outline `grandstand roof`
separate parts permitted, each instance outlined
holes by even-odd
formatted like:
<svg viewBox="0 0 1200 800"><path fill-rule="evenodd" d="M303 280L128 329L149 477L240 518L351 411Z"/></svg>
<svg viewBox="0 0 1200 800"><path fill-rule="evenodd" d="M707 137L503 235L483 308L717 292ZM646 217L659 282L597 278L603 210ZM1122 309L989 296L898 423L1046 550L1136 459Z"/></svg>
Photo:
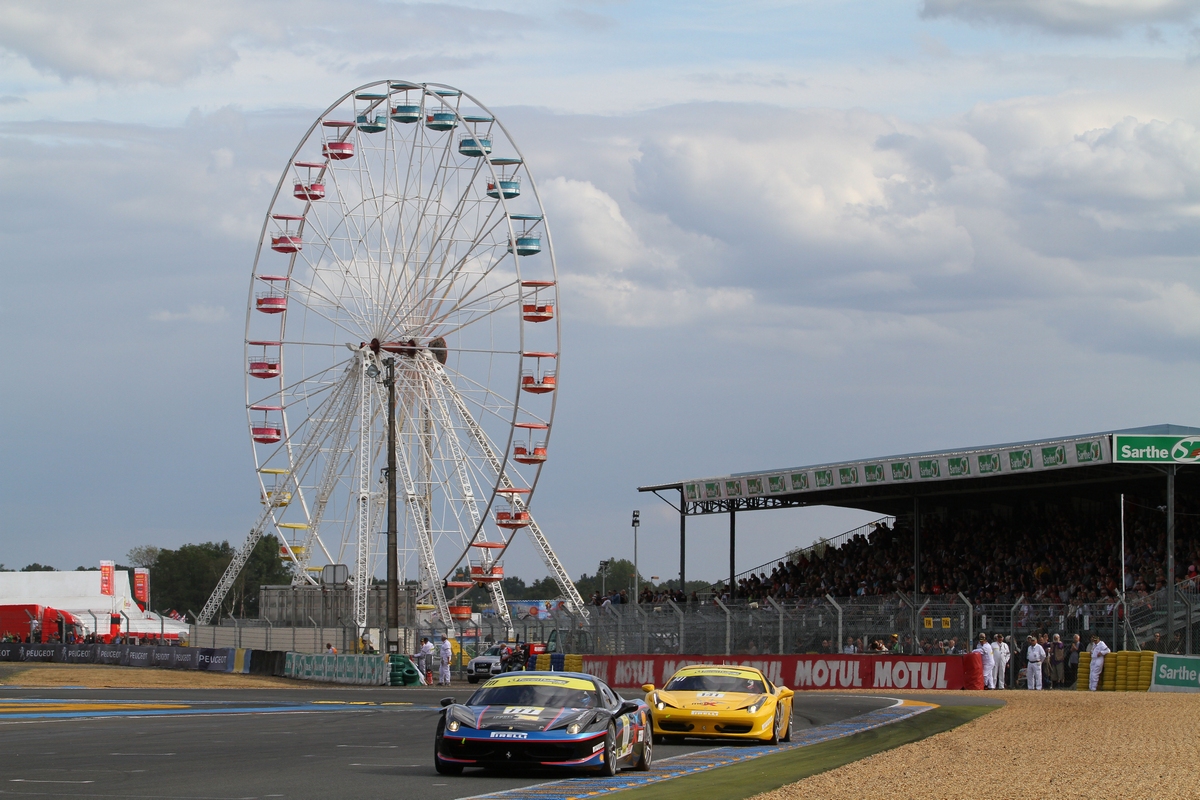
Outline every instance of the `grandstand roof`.
<svg viewBox="0 0 1200 800"><path fill-rule="evenodd" d="M1073 487L1083 494L1106 494L1130 490L1161 478L1165 464L1189 465L1200 463L1200 428L1164 424L1145 427L949 450L939 450L694 479L638 488L642 491L679 490L684 498L684 513L697 514L810 505L829 505L856 508L887 514L903 514L912 508L913 497L936 497L947 501L979 502L981 492L1001 503L1000 495ZM1142 442L1163 441L1145 437L1195 438L1199 440L1180 457L1138 459L1114 454L1114 437L1141 437Z"/></svg>

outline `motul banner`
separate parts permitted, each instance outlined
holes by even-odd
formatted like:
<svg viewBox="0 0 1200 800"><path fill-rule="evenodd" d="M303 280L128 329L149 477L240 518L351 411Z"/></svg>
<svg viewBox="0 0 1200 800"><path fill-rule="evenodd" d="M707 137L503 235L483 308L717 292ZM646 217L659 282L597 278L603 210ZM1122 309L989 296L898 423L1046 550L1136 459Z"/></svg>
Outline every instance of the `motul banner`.
<svg viewBox="0 0 1200 800"><path fill-rule="evenodd" d="M134 571L134 594L135 600L144 605L148 603L149 591L149 571L145 568L136 568Z"/></svg>
<svg viewBox="0 0 1200 800"><path fill-rule="evenodd" d="M114 593L115 571L115 565L113 561L100 561L100 594L112 596Z"/></svg>
<svg viewBox="0 0 1200 800"><path fill-rule="evenodd" d="M775 656L583 656L583 670L617 687L640 687L643 683L662 687L678 669L691 664L734 664L754 667L762 671L771 682L797 690L830 689L862 689L955 690L977 687L964 685L964 656L844 655L810 655Z"/></svg>

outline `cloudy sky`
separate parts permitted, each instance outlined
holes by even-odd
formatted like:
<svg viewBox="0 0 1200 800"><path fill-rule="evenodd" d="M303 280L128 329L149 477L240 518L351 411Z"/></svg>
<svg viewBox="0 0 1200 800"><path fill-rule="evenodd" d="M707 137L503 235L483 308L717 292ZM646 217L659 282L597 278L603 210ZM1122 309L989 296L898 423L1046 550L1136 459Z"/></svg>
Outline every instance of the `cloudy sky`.
<svg viewBox="0 0 1200 800"><path fill-rule="evenodd" d="M1200 3L1195 0L854 0L645 3L575 0L454 4L346 0L0 3L0 368L0 561L11 567L37 561L67 568L123 556L131 545L242 538L260 509L244 414L242 325L252 258L271 193L292 149L320 110L353 86L383 78L452 83L496 109L528 157L554 234L563 291L563 376L553 462L545 471L534 508L571 574L594 571L599 558L630 555L629 510L642 508L642 572L666 577L676 573L677 521L666 506L634 491L641 483L1166 422L1194 425L1200 328ZM858 524L870 515L812 510L744 515L739 520L739 567L755 566L793 546ZM717 578L725 568L723 518L691 523L689 577ZM532 579L545 571L525 544L507 557L508 571Z"/></svg>

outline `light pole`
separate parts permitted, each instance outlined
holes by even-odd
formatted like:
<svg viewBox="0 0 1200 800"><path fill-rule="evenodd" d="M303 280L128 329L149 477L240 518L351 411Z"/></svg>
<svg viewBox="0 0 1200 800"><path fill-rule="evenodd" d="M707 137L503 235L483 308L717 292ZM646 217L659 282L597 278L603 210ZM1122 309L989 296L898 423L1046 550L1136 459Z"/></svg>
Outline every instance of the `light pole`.
<svg viewBox="0 0 1200 800"><path fill-rule="evenodd" d="M640 526L640 511L635 509L632 513L632 524L634 536L634 600L635 604L640 603L639 592L638 551L638 529Z"/></svg>
<svg viewBox="0 0 1200 800"><path fill-rule="evenodd" d="M609 560L603 560L599 562L599 570L602 581L602 599L607 597L606 586L606 580L609 564Z"/></svg>

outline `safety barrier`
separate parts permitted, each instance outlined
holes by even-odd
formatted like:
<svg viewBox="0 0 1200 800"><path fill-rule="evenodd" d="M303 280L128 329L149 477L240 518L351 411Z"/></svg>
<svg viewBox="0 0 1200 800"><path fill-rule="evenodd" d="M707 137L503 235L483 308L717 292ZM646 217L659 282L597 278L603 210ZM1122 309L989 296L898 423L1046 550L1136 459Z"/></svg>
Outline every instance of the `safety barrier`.
<svg viewBox="0 0 1200 800"><path fill-rule="evenodd" d="M946 690L984 688L979 654L969 654L964 656L842 655L744 656L721 657L640 655L636 656L582 656L582 670L618 687L637 687L647 683L661 686L680 668L692 664L732 664L756 667L774 683L798 690L864 688L873 689Z"/></svg>
<svg viewBox="0 0 1200 800"><path fill-rule="evenodd" d="M390 672L387 656L375 654L369 655L313 654L288 652L285 656L283 673L285 677L324 682L359 685L385 685L389 683Z"/></svg>
<svg viewBox="0 0 1200 800"><path fill-rule="evenodd" d="M17 662L43 662L114 665L134 667L151 667L235 673L247 673L252 671L251 665L256 659L271 665L270 653L234 648L204 648L161 646L110 645L99 644L83 645L0 643L0 661Z"/></svg>

